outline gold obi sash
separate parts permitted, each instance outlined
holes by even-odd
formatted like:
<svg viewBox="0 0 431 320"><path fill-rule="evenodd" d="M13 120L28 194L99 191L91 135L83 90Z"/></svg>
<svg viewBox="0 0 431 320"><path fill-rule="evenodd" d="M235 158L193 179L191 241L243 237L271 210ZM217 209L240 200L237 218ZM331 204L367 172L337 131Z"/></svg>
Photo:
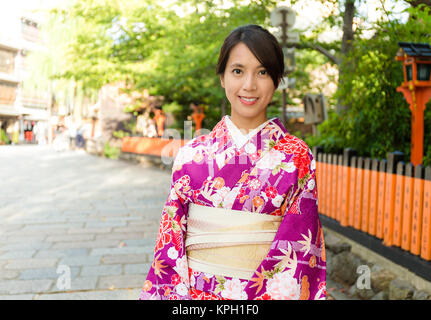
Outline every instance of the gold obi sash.
<svg viewBox="0 0 431 320"><path fill-rule="evenodd" d="M212 274L246 279L250 279L262 261L266 257L282 219L282 217L236 210L210 207L190 203L187 224L187 231L185 243L189 267L193 270Z"/></svg>

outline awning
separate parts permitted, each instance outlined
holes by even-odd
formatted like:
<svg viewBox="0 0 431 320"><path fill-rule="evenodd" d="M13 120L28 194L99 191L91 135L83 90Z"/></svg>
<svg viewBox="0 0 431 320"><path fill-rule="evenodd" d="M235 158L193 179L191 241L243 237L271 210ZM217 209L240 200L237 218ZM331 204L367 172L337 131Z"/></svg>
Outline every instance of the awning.
<svg viewBox="0 0 431 320"><path fill-rule="evenodd" d="M18 111L15 107L11 106L0 106L0 116L18 117L22 113L18 112Z"/></svg>

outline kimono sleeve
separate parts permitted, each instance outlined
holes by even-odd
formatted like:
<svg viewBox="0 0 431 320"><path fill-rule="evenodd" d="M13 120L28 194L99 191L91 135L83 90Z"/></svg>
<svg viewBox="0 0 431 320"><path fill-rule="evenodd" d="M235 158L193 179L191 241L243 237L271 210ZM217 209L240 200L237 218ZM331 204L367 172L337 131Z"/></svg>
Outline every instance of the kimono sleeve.
<svg viewBox="0 0 431 320"><path fill-rule="evenodd" d="M182 170L175 170L176 166L174 163L170 192L162 211L161 220L155 247L153 260L145 282L144 282L139 300L147 300L190 299L189 290L190 290L187 259L185 252L184 239L185 239L186 223L188 209L187 198L184 194L184 187L187 188L189 176L182 173Z"/></svg>
<svg viewBox="0 0 431 320"><path fill-rule="evenodd" d="M246 287L247 294L249 299L273 299L277 300L318 299L325 299L326 291L326 257L323 236L323 231L318 214L317 195L317 187L315 181L315 161L312 154L308 149L306 157L298 162L298 181L297 190L288 203L282 210L284 216L267 256L260 265Z"/></svg>

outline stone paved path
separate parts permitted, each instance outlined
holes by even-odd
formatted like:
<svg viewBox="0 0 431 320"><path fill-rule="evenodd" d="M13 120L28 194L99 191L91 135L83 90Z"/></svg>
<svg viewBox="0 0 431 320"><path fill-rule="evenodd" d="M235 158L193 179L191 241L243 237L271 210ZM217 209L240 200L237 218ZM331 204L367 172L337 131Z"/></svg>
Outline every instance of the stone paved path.
<svg viewBox="0 0 431 320"><path fill-rule="evenodd" d="M48 147L32 146L0 146L0 299L137 299L151 261L162 208L169 191L169 173L155 168L147 168L126 162L107 159L73 151L56 152Z"/></svg>

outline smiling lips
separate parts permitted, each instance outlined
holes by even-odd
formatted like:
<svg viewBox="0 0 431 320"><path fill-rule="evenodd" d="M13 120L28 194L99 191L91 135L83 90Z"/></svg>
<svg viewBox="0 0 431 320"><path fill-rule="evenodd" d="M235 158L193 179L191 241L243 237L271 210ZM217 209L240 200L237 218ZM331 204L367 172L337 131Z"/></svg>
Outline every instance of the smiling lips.
<svg viewBox="0 0 431 320"><path fill-rule="evenodd" d="M244 104L248 105L252 105L256 103L258 99L257 97L247 97L239 96L240 101Z"/></svg>

